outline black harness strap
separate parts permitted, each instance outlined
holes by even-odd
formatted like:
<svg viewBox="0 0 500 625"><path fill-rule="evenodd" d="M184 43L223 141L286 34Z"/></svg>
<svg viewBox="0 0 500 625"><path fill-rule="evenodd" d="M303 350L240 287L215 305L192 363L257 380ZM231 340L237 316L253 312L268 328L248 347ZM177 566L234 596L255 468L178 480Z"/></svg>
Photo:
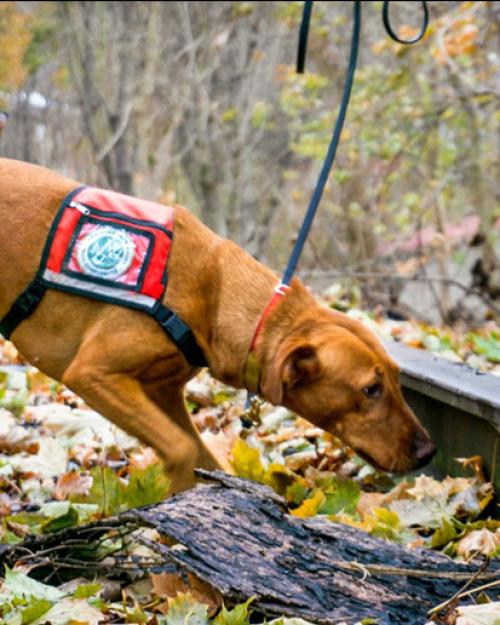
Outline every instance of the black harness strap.
<svg viewBox="0 0 500 625"><path fill-rule="evenodd" d="M47 289L40 277L37 275L29 285L16 299L8 312L0 321L0 333L4 338L9 339L12 333L20 323L29 317L35 310L41 301Z"/></svg>
<svg viewBox="0 0 500 625"><path fill-rule="evenodd" d="M209 365L190 328L177 314L161 303L150 314L161 326L172 341L183 354L190 365L198 367L204 367ZM48 288L38 274L27 288L16 298L9 311L0 321L0 333L4 338L8 339L20 323L29 317L35 310L43 298Z"/></svg>
<svg viewBox="0 0 500 625"><path fill-rule="evenodd" d="M152 317L158 322L173 342L184 355L189 363L194 366L201 367L209 366L206 359L191 330L187 324L175 313L170 309L161 303L152 313Z"/></svg>

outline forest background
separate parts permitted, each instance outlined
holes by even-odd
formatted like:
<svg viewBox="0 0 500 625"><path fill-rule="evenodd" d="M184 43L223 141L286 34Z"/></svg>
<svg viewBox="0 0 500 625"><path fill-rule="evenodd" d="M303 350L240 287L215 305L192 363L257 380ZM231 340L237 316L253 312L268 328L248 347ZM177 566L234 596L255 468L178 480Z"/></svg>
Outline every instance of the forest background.
<svg viewBox="0 0 500 625"><path fill-rule="evenodd" d="M314 7L306 74L297 76L294 66L302 2L5 2L0 2L0 108L10 114L0 137L0 155L42 164L83 181L154 200L184 203L217 233L232 239L279 272L285 263L318 174L336 115L346 68L352 20L352 2L317 2ZM336 283L335 291L351 305L377 306L432 322L481 324L485 318L500 317L499 94L500 2L429 1L431 23L424 41L409 47L393 43L382 29L381 2L365 2L359 67L337 160L301 264L301 276L316 289ZM417 32L421 18L420 2L397 2L390 11L397 31L406 38Z"/></svg>

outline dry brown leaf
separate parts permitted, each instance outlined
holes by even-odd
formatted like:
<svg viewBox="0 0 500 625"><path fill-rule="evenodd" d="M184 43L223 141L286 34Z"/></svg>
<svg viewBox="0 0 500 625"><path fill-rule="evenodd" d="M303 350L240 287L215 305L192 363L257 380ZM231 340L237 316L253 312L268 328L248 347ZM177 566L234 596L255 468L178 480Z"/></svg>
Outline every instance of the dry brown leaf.
<svg viewBox="0 0 500 625"><path fill-rule="evenodd" d="M25 452L29 454L34 455L38 453L39 449L39 442L31 439L28 436L25 440L10 441L0 437L0 452L8 454L15 454Z"/></svg>
<svg viewBox="0 0 500 625"><path fill-rule="evenodd" d="M59 476L57 481L54 495L57 500L64 500L73 495L87 495L92 485L92 477L89 475L84 475L76 471L71 471Z"/></svg>
<svg viewBox="0 0 500 625"><path fill-rule="evenodd" d="M12 505L12 500L10 496L8 494L4 493L0 493L0 517L9 515L11 511Z"/></svg>
<svg viewBox="0 0 500 625"><path fill-rule="evenodd" d="M31 429L27 429L21 426L17 420L6 410L0 409L0 453L14 454L22 452L26 452L30 454L37 454L39 447L38 439L39 437L38 431Z"/></svg>
<svg viewBox="0 0 500 625"><path fill-rule="evenodd" d="M318 428L309 427L302 431L298 430L295 426L291 427L287 427L281 428L278 432L258 437L262 442L270 444L276 444L296 439L300 436L306 438L317 438L323 435L323 431Z"/></svg>
<svg viewBox="0 0 500 625"><path fill-rule="evenodd" d="M395 501L408 498L407 494L410 486L409 482L405 480L400 481L390 492L386 494L385 499L385 504Z"/></svg>
<svg viewBox="0 0 500 625"><path fill-rule="evenodd" d="M382 507L385 502L386 495L379 493L374 493L362 492L356 509L357 512L361 517L363 519L367 516L371 515L374 507Z"/></svg>
<svg viewBox="0 0 500 625"><path fill-rule="evenodd" d="M483 469L483 462L481 456L477 455L472 457L464 458L455 458L455 460L461 464L465 468L470 468L473 470L477 480L481 483L485 482L486 480Z"/></svg>
<svg viewBox="0 0 500 625"><path fill-rule="evenodd" d="M31 529L29 525L18 523L10 520L6 520L6 525L9 530L17 536L21 538L24 538L30 533Z"/></svg>
<svg viewBox="0 0 500 625"><path fill-rule="evenodd" d="M95 449L84 444L78 444L71 448L69 455L70 458L78 462L82 467L89 468L93 466L97 463L98 459L98 455Z"/></svg>
<svg viewBox="0 0 500 625"><path fill-rule="evenodd" d="M457 543L457 554L467 559L479 554L487 556L491 555L500 545L500 528L494 532L492 532L484 528L479 530L473 531L468 534Z"/></svg>
<svg viewBox="0 0 500 625"><path fill-rule="evenodd" d="M226 435L222 432L215 434L206 429L200 436L207 447L217 459L225 471L231 474L234 474L234 470L229 460L237 436Z"/></svg>
<svg viewBox="0 0 500 625"><path fill-rule="evenodd" d="M190 593L199 601L209 606L209 616L212 616L221 607L223 600L222 595L208 584L204 582L189 572L185 583L181 576L173 573L151 574L151 578L153 586L153 593L161 598L175 598L178 593ZM161 612L168 612L168 604L166 603L161 606Z"/></svg>
<svg viewBox="0 0 500 625"><path fill-rule="evenodd" d="M149 447L143 447L140 451L131 453L129 459L131 467L139 469L144 469L151 465L158 463L159 459L157 455L153 449Z"/></svg>
<svg viewBox="0 0 500 625"><path fill-rule="evenodd" d="M367 516L371 515L374 507L381 507L398 500L407 498L407 494L409 485L408 481L403 481L398 484L388 493L375 493L362 492L357 507L357 511L363 519Z"/></svg>
<svg viewBox="0 0 500 625"><path fill-rule="evenodd" d="M421 475L416 478L414 487L406 491L418 501L427 498L447 498L454 494L464 491L475 483L474 479L461 477L457 478L448 477L441 481L425 475Z"/></svg>
<svg viewBox="0 0 500 625"><path fill-rule="evenodd" d="M206 407L208 408L203 408L193 415L193 420L195 424L199 431L203 431L207 429L212 429L217 427L219 423L219 419L224 411L219 407Z"/></svg>
<svg viewBox="0 0 500 625"><path fill-rule="evenodd" d="M207 407L212 405L213 401L213 395L212 391L208 385L202 382L197 379L193 379L188 382L186 386L186 399L201 407Z"/></svg>

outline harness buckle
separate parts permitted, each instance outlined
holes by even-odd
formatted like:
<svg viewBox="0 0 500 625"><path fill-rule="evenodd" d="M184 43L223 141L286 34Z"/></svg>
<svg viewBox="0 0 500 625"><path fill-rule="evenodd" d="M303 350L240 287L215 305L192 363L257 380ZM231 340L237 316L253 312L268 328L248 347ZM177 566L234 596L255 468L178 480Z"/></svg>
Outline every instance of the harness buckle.
<svg viewBox="0 0 500 625"><path fill-rule="evenodd" d="M158 323L164 328L170 318L174 315L173 311L164 306L160 306L154 312L153 316Z"/></svg>
<svg viewBox="0 0 500 625"><path fill-rule="evenodd" d="M185 346L191 340L192 332L185 322L180 319L174 312L168 317L164 323L160 323L167 332L176 345L180 347Z"/></svg>
<svg viewBox="0 0 500 625"><path fill-rule="evenodd" d="M161 305L151 314L165 331L169 337L184 355L189 363L195 366L200 367L206 366L207 362L202 351L196 342L196 340L191 330L187 324L171 310L165 306Z"/></svg>

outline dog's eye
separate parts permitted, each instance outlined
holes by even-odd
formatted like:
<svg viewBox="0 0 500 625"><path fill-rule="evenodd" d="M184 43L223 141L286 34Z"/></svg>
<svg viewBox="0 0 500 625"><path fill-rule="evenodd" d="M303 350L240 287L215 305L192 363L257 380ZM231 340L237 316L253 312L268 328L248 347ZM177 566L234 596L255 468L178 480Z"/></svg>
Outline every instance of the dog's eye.
<svg viewBox="0 0 500 625"><path fill-rule="evenodd" d="M363 389L363 393L369 398L371 399L376 398L380 396L382 392L382 384L378 383L375 383Z"/></svg>

